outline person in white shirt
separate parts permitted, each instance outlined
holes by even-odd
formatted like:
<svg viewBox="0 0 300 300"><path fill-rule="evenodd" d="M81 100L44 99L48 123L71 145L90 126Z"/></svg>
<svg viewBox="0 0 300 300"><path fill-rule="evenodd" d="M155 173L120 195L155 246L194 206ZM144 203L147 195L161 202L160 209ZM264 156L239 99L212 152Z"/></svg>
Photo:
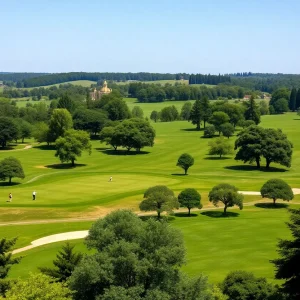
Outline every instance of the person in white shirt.
<svg viewBox="0 0 300 300"><path fill-rule="evenodd" d="M109 180L111 183L112 181L112 175Z"/></svg>
<svg viewBox="0 0 300 300"><path fill-rule="evenodd" d="M36 198L36 191L33 191L32 196L33 196L33 200L37 199Z"/></svg>

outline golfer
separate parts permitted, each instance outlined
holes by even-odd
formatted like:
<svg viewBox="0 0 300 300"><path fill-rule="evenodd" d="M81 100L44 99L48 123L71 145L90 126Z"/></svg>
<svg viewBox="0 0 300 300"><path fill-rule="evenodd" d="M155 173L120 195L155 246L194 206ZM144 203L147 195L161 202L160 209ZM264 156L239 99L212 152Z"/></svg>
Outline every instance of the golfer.
<svg viewBox="0 0 300 300"><path fill-rule="evenodd" d="M36 191L33 191L32 196L33 196L33 200L37 199L36 198Z"/></svg>
<svg viewBox="0 0 300 300"><path fill-rule="evenodd" d="M7 201L11 202L12 200L12 193L9 193L9 200Z"/></svg>
<svg viewBox="0 0 300 300"><path fill-rule="evenodd" d="M112 175L109 180L109 182L112 182Z"/></svg>

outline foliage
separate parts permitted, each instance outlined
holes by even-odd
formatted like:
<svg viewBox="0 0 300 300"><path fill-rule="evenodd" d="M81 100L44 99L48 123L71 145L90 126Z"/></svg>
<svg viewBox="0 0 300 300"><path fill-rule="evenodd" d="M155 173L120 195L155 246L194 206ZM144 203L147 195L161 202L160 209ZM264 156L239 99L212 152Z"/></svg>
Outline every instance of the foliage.
<svg viewBox="0 0 300 300"><path fill-rule="evenodd" d="M276 291L275 287L269 283L267 281L265 278L259 278L255 277L252 273L244 271L231 271L226 277L222 283L221 288L224 294L228 296L230 300L269 300L276 299L278 300L282 298L274 298Z"/></svg>
<svg viewBox="0 0 300 300"><path fill-rule="evenodd" d="M215 132L216 130L214 125L208 125L210 126L206 126L204 130L204 137L212 138L215 134Z"/></svg>
<svg viewBox="0 0 300 300"><path fill-rule="evenodd" d="M109 99L108 103L105 105L104 105L103 109L107 112L108 116L109 119L113 121L120 120L128 119L130 116L130 112L128 107L126 103L121 97L116 96L111 99ZM104 97L103 95L102 99ZM102 100L103 99L99 100L102 101Z"/></svg>
<svg viewBox="0 0 300 300"><path fill-rule="evenodd" d="M71 295L72 295L71 291L63 284L58 282L54 282L51 278L43 274L30 274L30 278L23 280L17 280L6 293L6 298L0 298L0 299L19 300L70 300L72 299Z"/></svg>
<svg viewBox="0 0 300 300"><path fill-rule="evenodd" d="M72 117L68 110L63 108L57 108L59 109L54 109L52 113L49 125L50 141L53 142L58 138L64 136L65 132L73 127L73 124Z"/></svg>
<svg viewBox="0 0 300 300"><path fill-rule="evenodd" d="M216 129L219 133L220 136L221 130L221 126L224 124L229 122L229 116L225 113L221 111L217 111L213 113L209 120L209 123L214 125Z"/></svg>
<svg viewBox="0 0 300 300"><path fill-rule="evenodd" d="M259 108L255 102L254 97L254 95L251 95L251 97L249 101L245 103L246 105L246 109L244 115L245 119L248 120L253 120L257 126L260 122L260 112Z"/></svg>
<svg viewBox="0 0 300 300"><path fill-rule="evenodd" d="M186 153L184 153L179 157L176 165L180 167L184 170L186 176L189 168L193 165L194 165L194 159L190 154Z"/></svg>
<svg viewBox="0 0 300 300"><path fill-rule="evenodd" d="M131 114L133 118L143 118L143 116L144 114L142 109L138 106L134 106L132 110Z"/></svg>
<svg viewBox="0 0 300 300"><path fill-rule="evenodd" d="M230 142L222 137L219 137L209 142L208 144L210 148L209 153L209 155L219 155L220 159L223 155L231 154L232 152L232 145L229 143Z"/></svg>
<svg viewBox="0 0 300 300"><path fill-rule="evenodd" d="M223 135L224 136L228 138L234 134L235 129L233 125L229 123L225 123L220 126L221 132Z"/></svg>
<svg viewBox="0 0 300 300"><path fill-rule="evenodd" d="M161 122L169 122L174 121L179 119L179 114L175 106L173 104L172 106L166 107L163 108L159 114Z"/></svg>
<svg viewBox="0 0 300 300"><path fill-rule="evenodd" d="M167 187L162 185L158 185L147 189L145 193L144 194L144 200L141 202L139 207L141 211L156 211L158 216L159 220L161 216L161 213L165 211L168 212L172 212L172 209L176 208L176 210L179 206L179 204L174 194L174 192Z"/></svg>
<svg viewBox="0 0 300 300"><path fill-rule="evenodd" d="M252 126L250 125L255 125L255 122L252 120L243 120L239 121L237 125L243 128L246 128Z"/></svg>
<svg viewBox="0 0 300 300"><path fill-rule="evenodd" d="M178 269L183 265L185 252L182 235L178 230L171 227L165 222L158 222L152 219L143 222L132 212L123 210L112 213L94 223L86 240L88 247L97 251L94 255L86 256L75 270L70 278L69 282L71 289L75 291L74 298L83 300L87 299L92 300L96 298L101 299L172 299L177 300L184 299L191 299L191 295L195 295L192 299L206 299L210 300L207 279L203 276L193 279L183 275Z"/></svg>
<svg viewBox="0 0 300 300"><path fill-rule="evenodd" d="M87 131L92 134L95 135L101 131L105 125L108 119L106 114L104 111L100 110L84 109L83 111L82 109L76 111L73 116L74 128L74 129Z"/></svg>
<svg viewBox="0 0 300 300"><path fill-rule="evenodd" d="M300 277L300 271L298 262L300 258L300 209L288 209L291 214L290 221L287 225L291 231L293 239L291 240L280 240L278 244L278 251L280 255L280 258L271 261L275 266L276 269L275 274L276 279L284 279L285 281L282 286L283 292L288 295L287 299L292 300L299 299L300 295L300 287L299 283Z"/></svg>
<svg viewBox="0 0 300 300"><path fill-rule="evenodd" d="M18 136L18 129L13 119L6 117L0 117L0 143L3 148L7 145L7 143L11 141L16 139Z"/></svg>
<svg viewBox="0 0 300 300"><path fill-rule="evenodd" d="M183 121L184 120L188 121L190 119L190 115L192 108L192 103L188 101L184 103L181 109L180 117Z"/></svg>
<svg viewBox="0 0 300 300"><path fill-rule="evenodd" d="M190 210L195 207L199 208L200 209L202 208L202 204L200 203L201 197L201 195L195 189L191 188L186 188L188 189L184 189L178 196L178 201L181 207L185 207L188 208L188 213L190 216Z"/></svg>
<svg viewBox="0 0 300 300"><path fill-rule="evenodd" d="M154 121L155 122L157 122L159 118L159 113L158 112L154 110L154 111L151 112L150 119Z"/></svg>
<svg viewBox="0 0 300 300"><path fill-rule="evenodd" d="M200 99L201 116L201 120L202 120L204 124L204 128L206 128L206 122L210 119L212 112L208 97L206 96L205 96Z"/></svg>
<svg viewBox="0 0 300 300"><path fill-rule="evenodd" d="M294 111L296 110L296 101L297 93L297 89L293 87L291 91L291 92L288 105L289 105L289 110Z"/></svg>
<svg viewBox="0 0 300 300"><path fill-rule="evenodd" d="M0 180L4 181L7 179L9 180L9 184L11 184L11 181L13 177L17 177L22 179L25 178L24 172L20 161L17 159L13 157L7 157L0 162Z"/></svg>
<svg viewBox="0 0 300 300"><path fill-rule="evenodd" d="M263 185L260 191L261 194L263 198L268 198L273 199L274 206L277 199L281 199L285 201L289 201L293 199L295 197L291 188L286 182L281 179L270 179Z"/></svg>
<svg viewBox="0 0 300 300"><path fill-rule="evenodd" d="M213 188L209 193L208 198L209 196L209 201L213 203L216 206L218 206L218 203L221 202L224 204L224 214L226 214L227 208L235 205L239 207L241 211L242 208L243 210L243 195L239 194L238 190L235 186L223 183L218 185L213 187Z"/></svg>
<svg viewBox="0 0 300 300"><path fill-rule="evenodd" d="M200 100L196 100L193 105L190 114L190 119L189 119L192 123L192 124L196 125L196 130L200 130L200 126L202 118L201 105L201 104Z"/></svg>
<svg viewBox="0 0 300 300"><path fill-rule="evenodd" d="M289 111L288 102L289 101L284 98L281 98L277 100L273 105L275 113L279 113L277 114L283 113Z"/></svg>
<svg viewBox="0 0 300 300"><path fill-rule="evenodd" d="M261 117L263 115L267 115L271 112L269 112L269 107L267 102L265 101L260 101L259 104L260 113Z"/></svg>
<svg viewBox="0 0 300 300"><path fill-rule="evenodd" d="M138 118L126 120L119 124L115 126L104 127L99 136L101 142L111 145L116 151L119 146L125 147L129 151L133 148L139 151L146 146L153 146L155 136L155 132L153 128L148 121L141 119Z"/></svg>
<svg viewBox="0 0 300 300"><path fill-rule="evenodd" d="M60 137L55 141L56 147L56 151L55 156L59 158L62 163L71 161L73 167L75 164L75 160L77 160L77 157L81 157L82 151L88 151L91 155L91 145L89 135L84 131L71 129L66 131L64 137Z"/></svg>
<svg viewBox="0 0 300 300"><path fill-rule="evenodd" d="M299 88L296 95L296 109L298 110L300 107L300 88Z"/></svg>
<svg viewBox="0 0 300 300"><path fill-rule="evenodd" d="M20 138L22 139L22 143L24 143L24 139L26 138L30 138L32 134L32 129L33 129L32 125L28 122L22 119L15 119L17 127L18 127L18 138Z"/></svg>
<svg viewBox="0 0 300 300"><path fill-rule="evenodd" d="M56 258L53 262L53 263L55 267L53 268L41 267L40 270L44 274L56 279L57 279L58 282L63 282L67 280L71 275L75 268L80 262L83 256L81 253L75 253L73 249L74 249L74 246L71 246L69 242L66 242L66 243L58 253L56 256Z"/></svg>
<svg viewBox="0 0 300 300"><path fill-rule="evenodd" d="M48 142L48 139L49 127L46 123L42 122L39 122L35 124L33 128L32 135L36 141L40 142L38 143L44 142Z"/></svg>
<svg viewBox="0 0 300 300"><path fill-rule="evenodd" d="M75 104L73 100L71 98L67 93L64 93L60 98L57 104L57 108L67 109L71 114L75 109Z"/></svg>

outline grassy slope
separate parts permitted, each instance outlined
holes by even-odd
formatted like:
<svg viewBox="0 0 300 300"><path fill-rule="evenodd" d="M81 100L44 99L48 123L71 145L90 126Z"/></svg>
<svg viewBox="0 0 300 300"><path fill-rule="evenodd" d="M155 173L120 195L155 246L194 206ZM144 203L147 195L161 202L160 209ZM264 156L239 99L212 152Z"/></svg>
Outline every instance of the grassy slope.
<svg viewBox="0 0 300 300"><path fill-rule="evenodd" d="M75 81L70 81L56 84L44 86L34 87L29 88L25 88L25 89L30 90L34 88L38 88L42 87L47 88L54 86L58 86L57 87L61 84L68 84L79 85L85 87L90 87L92 83L93 84L94 84L98 83L96 81L86 80L77 80Z"/></svg>

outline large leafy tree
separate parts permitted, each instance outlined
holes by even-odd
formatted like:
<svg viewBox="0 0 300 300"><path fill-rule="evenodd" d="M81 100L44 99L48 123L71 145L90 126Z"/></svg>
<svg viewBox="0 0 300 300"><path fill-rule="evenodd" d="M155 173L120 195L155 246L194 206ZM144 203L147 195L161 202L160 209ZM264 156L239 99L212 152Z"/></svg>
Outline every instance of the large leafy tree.
<svg viewBox="0 0 300 300"><path fill-rule="evenodd" d="M281 129L267 128L269 129L265 129L261 137L261 152L262 156L266 159L266 168L268 168L273 161L287 167L291 167L292 151L293 145L287 138L287 136L283 133Z"/></svg>
<svg viewBox="0 0 300 300"><path fill-rule="evenodd" d="M228 296L230 300L270 300L274 299L278 300L282 299L277 295L277 290L272 284L268 283L266 279L261 277L262 278L255 277L252 273L244 271L232 271L226 276L224 280L221 284L221 289L224 294Z"/></svg>
<svg viewBox="0 0 300 300"><path fill-rule="evenodd" d="M291 188L286 182L281 179L270 179L263 185L260 191L262 197L265 198L269 198L273 200L273 202L274 206L277 199L281 199L285 201L289 201L293 199L295 197Z"/></svg>
<svg viewBox="0 0 300 300"><path fill-rule="evenodd" d="M258 106L255 102L254 95L252 95L249 101L245 103L246 105L246 109L244 115L246 120L252 120L254 121L256 125L260 123L260 111Z"/></svg>
<svg viewBox="0 0 300 300"><path fill-rule="evenodd" d="M56 256L56 258L53 262L54 266L54 268L42 267L40 268L41 272L47 275L56 279L60 282L65 282L71 275L75 268L80 262L83 256L82 253L75 253L74 250L74 246L73 246L68 242L66 242L66 243L58 253Z"/></svg>
<svg viewBox="0 0 300 300"><path fill-rule="evenodd" d="M190 119L189 119L192 123L192 124L196 125L196 130L200 130L200 126L202 119L202 111L201 104L200 100L196 100L193 105L190 114Z"/></svg>
<svg viewBox="0 0 300 300"><path fill-rule="evenodd" d="M144 113L140 106L134 106L131 112L132 117L135 118L140 118L142 119L144 115Z"/></svg>
<svg viewBox="0 0 300 300"><path fill-rule="evenodd" d="M180 116L182 120L188 120L190 119L190 115L192 108L192 103L188 101L184 103L181 109L181 111Z"/></svg>
<svg viewBox="0 0 300 300"><path fill-rule="evenodd" d="M222 135L228 138L233 135L235 130L234 126L230 123L225 123L221 125L221 129Z"/></svg>
<svg viewBox="0 0 300 300"><path fill-rule="evenodd" d="M224 155L231 154L233 148L229 141L223 138L223 137L219 137L209 142L208 144L210 148L209 151L209 155L217 155L221 158Z"/></svg>
<svg viewBox="0 0 300 300"><path fill-rule="evenodd" d="M128 107L125 101L121 98L116 97L108 101L108 102L103 108L107 113L108 114L108 118L113 121L120 120L128 119L130 116L131 115Z"/></svg>
<svg viewBox="0 0 300 300"><path fill-rule="evenodd" d="M56 152L55 156L59 157L59 158L62 163L71 161L73 167L75 164L75 160L77 160L77 157L81 157L82 151L88 151L91 155L91 146L89 134L87 132L78 130L71 129L66 131L64 137L59 137L56 141Z"/></svg>
<svg viewBox="0 0 300 300"><path fill-rule="evenodd" d="M154 121L155 122L157 122L159 118L159 113L155 110L153 111L152 111L150 115L150 119Z"/></svg>
<svg viewBox="0 0 300 300"><path fill-rule="evenodd" d="M139 207L141 211L156 211L157 213L158 219L160 219L161 215L161 213L165 211L170 212L175 208L178 209L179 205L179 204L176 197L175 198L174 192L167 187L162 185L157 185L146 190L144 194L144 200L141 202Z"/></svg>
<svg viewBox="0 0 300 300"><path fill-rule="evenodd" d="M5 298L0 298L0 299L19 300L72 300L72 292L63 284L59 282L53 282L53 278L47 276L43 274L30 274L29 278L25 279L18 279L11 287L7 292Z"/></svg>
<svg viewBox="0 0 300 300"><path fill-rule="evenodd" d="M209 201L213 203L216 206L218 206L218 203L221 202L224 204L224 214L226 214L227 210L228 207L232 207L235 205L239 207L241 209L243 209L243 195L239 194L238 190L235 186L228 184L223 183L216 186L210 191L208 197L209 197Z"/></svg>
<svg viewBox="0 0 300 300"><path fill-rule="evenodd" d="M229 117L225 112L219 111L217 111L213 113L209 120L209 123L215 126L215 128L219 133L220 136L222 125L229 122Z"/></svg>
<svg viewBox="0 0 300 300"><path fill-rule="evenodd" d="M292 88L289 100L289 108L291 111L295 111L296 109L296 104L297 90L296 88Z"/></svg>
<svg viewBox="0 0 300 300"><path fill-rule="evenodd" d="M32 132L32 137L33 135L34 139L40 143L42 142L46 142L49 144L50 141L48 140L49 134L49 126L44 122L39 122L35 124L34 124Z"/></svg>
<svg viewBox="0 0 300 300"><path fill-rule="evenodd" d="M200 106L201 118L203 122L204 128L206 127L206 122L210 119L212 112L208 97L206 96L205 96L200 99Z"/></svg>
<svg viewBox="0 0 300 300"><path fill-rule="evenodd" d="M32 126L29 122L26 121L21 119L17 119L18 121L18 138L21 138L23 144L25 138L30 138L32 134L33 127Z"/></svg>
<svg viewBox="0 0 300 300"><path fill-rule="evenodd" d="M10 185L13 177L17 177L22 179L25 178L25 175L20 161L17 159L13 157L7 157L0 162L0 180L6 181L4 180L8 179L9 181L9 183Z"/></svg>
<svg viewBox="0 0 300 300"><path fill-rule="evenodd" d="M67 109L70 113L74 112L75 108L75 104L73 100L71 98L67 93L64 93L59 99L57 104L57 108L62 108Z"/></svg>
<svg viewBox="0 0 300 300"><path fill-rule="evenodd" d="M195 189L191 188L186 188L188 189L184 189L178 196L178 201L181 207L185 207L188 208L188 214L190 217L190 211L191 209L196 207L200 209L202 208L201 199L201 195Z"/></svg>
<svg viewBox="0 0 300 300"><path fill-rule="evenodd" d="M189 168L193 165L194 165L194 159L190 154L186 153L184 153L179 157L176 165L180 167L184 170L186 176Z"/></svg>
<svg viewBox="0 0 300 300"><path fill-rule="evenodd" d="M299 266L300 256L300 209L288 209L291 214L290 222L287 224L292 234L292 240L280 240L278 244L278 251L280 255L280 258L271 261L275 266L276 269L275 274L275 278L285 280L282 286L282 289L285 294L287 294L287 299L292 300L296 300L300 299L300 270Z"/></svg>
<svg viewBox="0 0 300 300"><path fill-rule="evenodd" d="M165 222L158 222L152 219L143 221L130 211L120 210L112 213L94 223L86 240L88 248L93 249L95 253L84 257L80 264L75 269L69 280L69 287L75 291L73 299L87 300L104 299L137 300L170 299L174 300L191 299L203 299L212 300L206 278L202 276L194 279L183 275L180 269L184 262L184 256L185 252L182 235L178 230L170 226Z"/></svg>
<svg viewBox="0 0 300 300"><path fill-rule="evenodd" d="M13 119L6 117L0 117L0 143L3 148L6 147L7 143L18 138L18 128Z"/></svg>
<svg viewBox="0 0 300 300"><path fill-rule="evenodd" d="M296 99L296 109L297 111L300 107L300 87L297 92Z"/></svg>
<svg viewBox="0 0 300 300"><path fill-rule="evenodd" d="M49 125L50 140L53 142L59 137L60 137L64 136L65 132L73 127L73 123L71 114L68 110L64 108L59 108L61 109L54 109L52 113Z"/></svg>

